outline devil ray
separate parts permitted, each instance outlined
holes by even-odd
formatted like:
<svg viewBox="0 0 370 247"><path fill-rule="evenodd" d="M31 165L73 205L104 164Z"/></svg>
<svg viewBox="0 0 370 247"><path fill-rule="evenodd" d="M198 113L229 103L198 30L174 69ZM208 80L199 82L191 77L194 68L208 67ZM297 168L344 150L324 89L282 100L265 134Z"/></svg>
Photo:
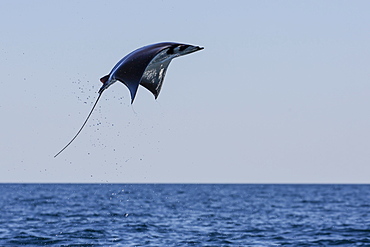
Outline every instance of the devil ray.
<svg viewBox="0 0 370 247"><path fill-rule="evenodd" d="M133 51L120 60L113 68L109 74L102 77L100 80L103 84L98 93L99 94L90 112L85 121L77 133L67 145L57 153L54 157L58 156L62 152L73 142L82 130L91 115L99 100L103 92L111 85L117 81L119 81L126 85L130 92L131 98L131 104L133 103L139 86L140 85L147 89L157 98L160 92L166 72L170 63L174 58L192 53L203 49L203 47L171 42L163 42L145 46Z"/></svg>

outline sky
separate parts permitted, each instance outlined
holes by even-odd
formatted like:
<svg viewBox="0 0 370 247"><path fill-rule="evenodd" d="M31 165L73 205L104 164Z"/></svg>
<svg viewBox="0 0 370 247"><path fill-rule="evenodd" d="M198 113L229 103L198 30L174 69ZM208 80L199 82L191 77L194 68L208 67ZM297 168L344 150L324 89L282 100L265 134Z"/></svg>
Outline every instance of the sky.
<svg viewBox="0 0 370 247"><path fill-rule="evenodd" d="M0 3L0 115L0 182L39 183L370 183L370 1L118 1L47 1L5 0ZM112 68L123 56L142 46L163 41L172 41L206 47L202 51L174 59L169 66L160 95L157 100L144 88L139 88L134 104L130 104L129 90L121 83L116 83L104 92L93 115L77 139L58 157L53 157L75 135L91 109L101 85L99 78L109 73Z"/></svg>

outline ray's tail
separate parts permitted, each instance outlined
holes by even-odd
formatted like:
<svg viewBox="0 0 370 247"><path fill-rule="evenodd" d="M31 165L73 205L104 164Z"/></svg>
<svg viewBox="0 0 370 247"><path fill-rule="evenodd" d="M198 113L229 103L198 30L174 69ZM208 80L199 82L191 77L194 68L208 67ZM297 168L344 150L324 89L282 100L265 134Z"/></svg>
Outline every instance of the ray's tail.
<svg viewBox="0 0 370 247"><path fill-rule="evenodd" d="M86 124L91 115L99 100L102 94L100 92L98 97L99 98L97 98L95 103L92 108L85 121L77 133L66 146L59 151L55 156L54 154L54 158L56 157L66 149L76 138L80 133Z"/></svg>

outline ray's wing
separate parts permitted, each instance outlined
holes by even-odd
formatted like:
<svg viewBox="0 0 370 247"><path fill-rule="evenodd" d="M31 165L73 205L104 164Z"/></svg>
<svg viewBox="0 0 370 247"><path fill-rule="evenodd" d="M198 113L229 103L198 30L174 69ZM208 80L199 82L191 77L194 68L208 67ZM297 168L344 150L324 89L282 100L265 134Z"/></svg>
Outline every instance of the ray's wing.
<svg viewBox="0 0 370 247"><path fill-rule="evenodd" d="M157 54L151 61L147 67L141 79L140 84L151 92L152 92L156 99L160 92L164 79L167 70L170 63L174 58L195 52L204 48L190 45L176 43L172 43L168 48L164 49Z"/></svg>
<svg viewBox="0 0 370 247"><path fill-rule="evenodd" d="M175 56L176 55L170 55L167 53L168 49L166 49L161 52L154 58L153 59L147 67L141 79L140 84L141 85L147 89L157 98L160 92L166 72L170 63Z"/></svg>
<svg viewBox="0 0 370 247"><path fill-rule="evenodd" d="M139 85L142 78L147 68L150 64L158 54L162 54L161 50L162 51L174 45L174 43L161 43L147 46L137 49L126 56L120 61L117 64L112 70L110 74L112 75L113 79L119 80L123 83L129 88L131 96L131 103L133 102Z"/></svg>
<svg viewBox="0 0 370 247"><path fill-rule="evenodd" d="M157 98L160 92L166 72L171 60L169 60L162 63L157 63L152 65L147 68L141 80L140 85L141 85L147 89Z"/></svg>

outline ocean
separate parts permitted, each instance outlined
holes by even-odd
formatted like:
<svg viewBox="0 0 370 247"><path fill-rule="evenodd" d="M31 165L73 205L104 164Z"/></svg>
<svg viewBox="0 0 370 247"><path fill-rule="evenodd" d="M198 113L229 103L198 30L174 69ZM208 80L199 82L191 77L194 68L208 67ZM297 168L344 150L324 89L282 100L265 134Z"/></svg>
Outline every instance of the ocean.
<svg viewBox="0 0 370 247"><path fill-rule="evenodd" d="M370 185L285 185L263 184L0 184L0 246L179 246L360 246L370 246Z"/></svg>

